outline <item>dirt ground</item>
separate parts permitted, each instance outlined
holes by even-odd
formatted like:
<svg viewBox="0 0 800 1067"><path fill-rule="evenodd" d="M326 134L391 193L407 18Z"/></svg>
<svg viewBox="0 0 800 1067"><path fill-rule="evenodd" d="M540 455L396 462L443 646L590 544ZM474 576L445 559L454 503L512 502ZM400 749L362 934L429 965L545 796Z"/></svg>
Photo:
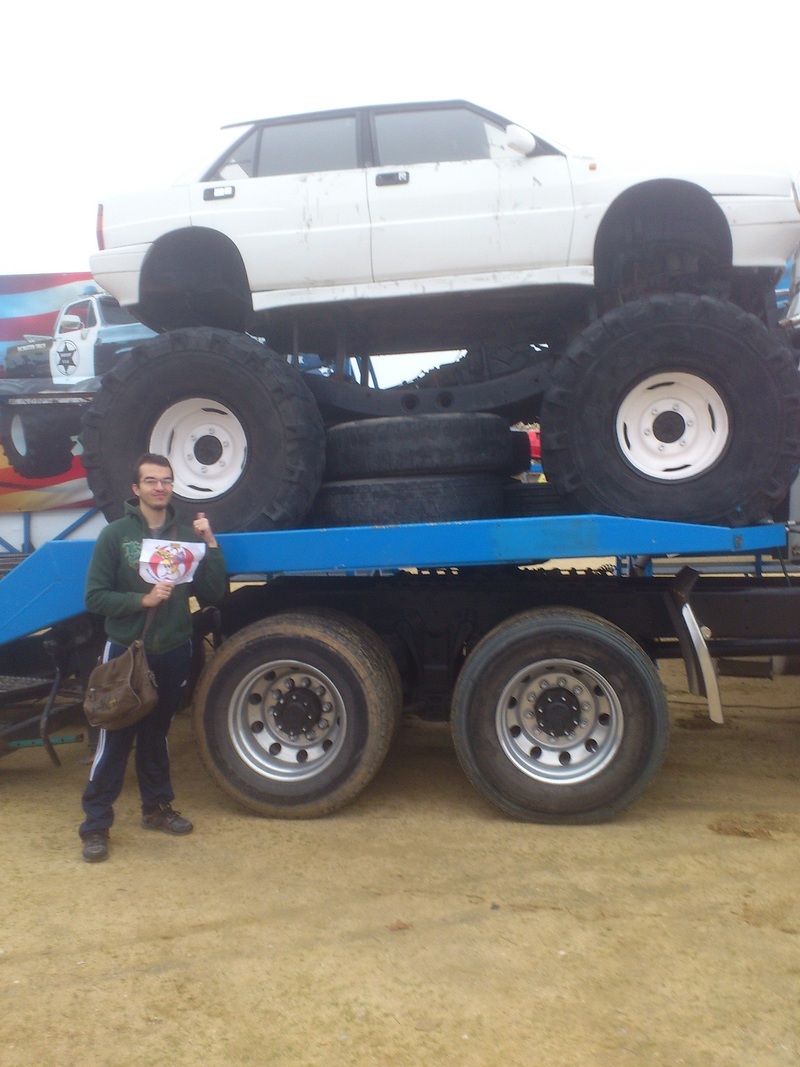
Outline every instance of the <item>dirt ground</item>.
<svg viewBox="0 0 800 1067"><path fill-rule="evenodd" d="M85 746L62 746L63 768L53 769L42 749L17 751L0 762L3 921L0 930L0 1062L6 1067L57 1065L299 1065L563 1065L658 1064L726 1067L800 1064L800 751L799 678L722 679L727 725L715 728L687 691L677 663L662 666L674 717L670 752L653 786L629 811L609 824L578 828L517 824L490 808L461 774L446 727L409 721L374 782L354 805L326 820L296 823L258 819L219 794L198 763L187 717L177 719L171 737L178 807L195 821L195 833L181 840L139 829L136 790L131 778L118 806L111 859L100 866L81 862L77 834Z"/></svg>

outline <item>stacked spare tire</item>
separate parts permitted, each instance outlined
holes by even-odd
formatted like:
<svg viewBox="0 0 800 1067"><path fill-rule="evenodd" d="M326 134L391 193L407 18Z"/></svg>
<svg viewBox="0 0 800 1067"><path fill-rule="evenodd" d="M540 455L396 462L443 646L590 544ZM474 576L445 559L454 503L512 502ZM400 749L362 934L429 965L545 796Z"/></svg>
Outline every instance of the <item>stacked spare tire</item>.
<svg viewBox="0 0 800 1067"><path fill-rule="evenodd" d="M339 424L328 430L325 477L309 516L310 526L330 526L434 522L493 518L503 514L503 488L510 474L529 467L528 436L511 430L505 418L485 413L447 413L370 419ZM517 442L525 437L524 459Z"/></svg>

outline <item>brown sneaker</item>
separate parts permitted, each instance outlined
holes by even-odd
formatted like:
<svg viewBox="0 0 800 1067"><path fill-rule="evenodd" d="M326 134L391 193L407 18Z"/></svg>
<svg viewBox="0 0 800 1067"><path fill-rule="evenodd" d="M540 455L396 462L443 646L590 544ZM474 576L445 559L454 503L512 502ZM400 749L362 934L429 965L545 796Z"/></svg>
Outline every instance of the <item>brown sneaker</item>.
<svg viewBox="0 0 800 1067"><path fill-rule="evenodd" d="M105 861L109 856L108 842L109 838L108 831L100 831L92 831L86 834L83 838L82 858L87 862L98 862Z"/></svg>
<svg viewBox="0 0 800 1067"><path fill-rule="evenodd" d="M148 814L143 814L141 824L144 829L159 830L172 835L185 835L193 831L193 825L189 820L184 818L168 804L161 804L158 810Z"/></svg>

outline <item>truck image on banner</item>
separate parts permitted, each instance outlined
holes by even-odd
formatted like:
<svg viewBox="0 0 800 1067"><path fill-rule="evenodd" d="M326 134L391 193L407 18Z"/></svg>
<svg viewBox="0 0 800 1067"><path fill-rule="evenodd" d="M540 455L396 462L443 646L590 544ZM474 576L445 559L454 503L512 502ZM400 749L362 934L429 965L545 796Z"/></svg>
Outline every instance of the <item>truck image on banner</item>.
<svg viewBox="0 0 800 1067"><path fill-rule="evenodd" d="M16 476L37 482L66 475L71 480L82 410L99 386L100 379L120 353L127 351L133 344L154 336L151 331L137 322L112 297L99 291L87 274L11 276L0 282L0 307L3 338L3 376L0 380L0 440L6 460ZM35 498L25 501L24 508L38 509ZM79 491L81 498L91 498L84 485ZM78 477L84 479L83 467L79 464Z"/></svg>
<svg viewBox="0 0 800 1067"><path fill-rule="evenodd" d="M65 303L83 294L93 277L87 272L7 275L0 276L0 359L4 360L8 348L23 341L26 335L51 336L59 311Z"/></svg>

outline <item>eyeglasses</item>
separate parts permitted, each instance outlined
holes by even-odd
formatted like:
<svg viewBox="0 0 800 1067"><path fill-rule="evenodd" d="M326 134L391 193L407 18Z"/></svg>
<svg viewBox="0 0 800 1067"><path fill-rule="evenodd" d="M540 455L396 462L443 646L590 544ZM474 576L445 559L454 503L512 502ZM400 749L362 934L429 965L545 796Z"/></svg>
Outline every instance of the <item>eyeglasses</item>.
<svg viewBox="0 0 800 1067"><path fill-rule="evenodd" d="M141 484L148 487L153 487L157 485L161 485L165 487L172 487L174 479L170 477L162 478L146 477L141 480Z"/></svg>

